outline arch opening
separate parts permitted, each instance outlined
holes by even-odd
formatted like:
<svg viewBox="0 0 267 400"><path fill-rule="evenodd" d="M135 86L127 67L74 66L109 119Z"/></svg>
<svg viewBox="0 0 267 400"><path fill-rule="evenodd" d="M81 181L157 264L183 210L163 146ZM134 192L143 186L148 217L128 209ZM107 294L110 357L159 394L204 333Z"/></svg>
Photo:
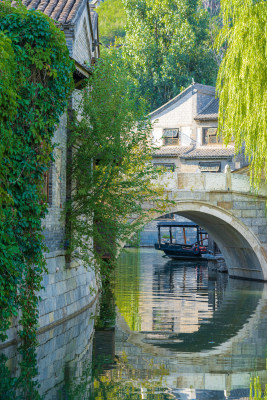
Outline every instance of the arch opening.
<svg viewBox="0 0 267 400"><path fill-rule="evenodd" d="M179 202L173 207L166 212L170 213L174 213L193 221L205 229L213 238L219 247L225 260L229 272L229 276L234 278L255 280L262 281L267 281L267 255L264 248L257 237L250 228L245 225L232 214L228 211L216 206L202 202L194 201L191 200Z"/></svg>

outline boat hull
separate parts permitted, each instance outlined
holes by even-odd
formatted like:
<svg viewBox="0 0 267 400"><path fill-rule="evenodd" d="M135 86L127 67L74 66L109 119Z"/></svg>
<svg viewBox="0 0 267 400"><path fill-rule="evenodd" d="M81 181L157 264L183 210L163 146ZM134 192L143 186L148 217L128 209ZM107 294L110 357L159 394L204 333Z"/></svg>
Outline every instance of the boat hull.
<svg viewBox="0 0 267 400"><path fill-rule="evenodd" d="M175 245L164 244L160 244L160 245L157 243L154 245L156 250L159 250L164 251L165 255L170 258L173 259L194 260L199 259L203 259L205 256L200 253L194 253L194 252L193 248L183 248L183 246Z"/></svg>

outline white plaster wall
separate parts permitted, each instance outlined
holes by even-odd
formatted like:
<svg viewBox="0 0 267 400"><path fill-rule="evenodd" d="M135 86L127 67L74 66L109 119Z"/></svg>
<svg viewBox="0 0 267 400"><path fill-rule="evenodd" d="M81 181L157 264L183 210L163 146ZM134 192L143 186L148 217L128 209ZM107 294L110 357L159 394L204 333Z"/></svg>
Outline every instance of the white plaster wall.
<svg viewBox="0 0 267 400"><path fill-rule="evenodd" d="M192 125L193 121L192 112L192 96L190 92L187 94L168 108L164 110L155 116L151 119L154 124L153 132L152 132L154 140L155 140L161 144L160 140L163 133L163 129L170 128L179 128L184 127L186 132L188 132L188 128Z"/></svg>
<svg viewBox="0 0 267 400"><path fill-rule="evenodd" d="M180 129L179 140L179 144L182 146L189 146L192 142L192 131L193 131L192 127L188 126L182 126Z"/></svg>

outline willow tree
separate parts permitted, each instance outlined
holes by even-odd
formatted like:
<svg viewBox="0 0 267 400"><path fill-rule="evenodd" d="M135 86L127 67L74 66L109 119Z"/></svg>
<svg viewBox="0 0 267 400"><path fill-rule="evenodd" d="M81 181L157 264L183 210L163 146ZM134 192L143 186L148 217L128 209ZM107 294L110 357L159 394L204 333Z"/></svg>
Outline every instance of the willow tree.
<svg viewBox="0 0 267 400"><path fill-rule="evenodd" d="M88 83L89 87L84 89L77 116L72 128L70 144L73 150L71 173L74 183L71 200L67 205L68 218L70 227L68 244L70 253L74 253L86 263L90 264L93 258L101 262L101 258L114 258L117 250L117 244L128 239L133 231L139 227L148 210L144 210L143 204L150 201L149 210L164 207L164 197L162 191L153 186L152 182L158 174L150 161L153 148L150 142L151 132L151 124L146 115L145 103L129 79L118 49L111 48L105 52L102 59L98 62ZM94 237L94 248L89 245ZM136 222L131 221L133 215Z"/></svg>
<svg viewBox="0 0 267 400"><path fill-rule="evenodd" d="M219 111L219 129L223 134L226 144L230 142L233 135L235 139L236 152L240 151L245 143L245 153L251 164L251 180L257 188L263 174L267 177L267 65L266 61L267 49L267 2L263 0L221 0L221 6L223 21L223 27L217 39L218 49L225 44L227 49L220 67L217 82L217 88L220 100Z"/></svg>

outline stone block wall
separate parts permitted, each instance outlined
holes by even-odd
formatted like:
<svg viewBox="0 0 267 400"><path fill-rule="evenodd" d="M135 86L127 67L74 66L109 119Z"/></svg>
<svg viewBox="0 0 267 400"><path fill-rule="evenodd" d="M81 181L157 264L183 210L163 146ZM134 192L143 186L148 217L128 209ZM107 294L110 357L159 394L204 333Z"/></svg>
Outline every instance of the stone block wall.
<svg viewBox="0 0 267 400"><path fill-rule="evenodd" d="M67 164L66 159L67 137L67 113L64 113L60 120L58 127L55 132L53 140L55 147L53 154L54 161L52 163L50 169L50 183L49 181L50 188L48 213L43 222L44 229L43 233L45 238L44 243L47 247L49 251L54 251L63 250L64 246L65 223L62 217L62 212L64 207L66 196L66 168Z"/></svg>
<svg viewBox="0 0 267 400"><path fill-rule="evenodd" d="M85 371L90 370L90 366L92 362L93 334L94 332L94 319L96 304L95 302L91 307L73 318L59 325L40 333L38 336L39 345L37 349L38 379L40 386L39 393L46 399L64 398L64 387L71 381L77 383L79 378L84 375ZM12 345L2 351L7 356L9 369L14 372L14 376L19 376L18 362L19 362L16 346Z"/></svg>
<svg viewBox="0 0 267 400"><path fill-rule="evenodd" d="M85 64L86 62L90 62L91 58L92 40L91 36L88 34L89 26L89 22L88 22L86 14L84 12L83 18L81 18L79 23L76 28L76 32L77 38L74 45L73 50L73 57L82 64Z"/></svg>
<svg viewBox="0 0 267 400"><path fill-rule="evenodd" d="M38 293L41 298L39 305L39 329L42 329L55 326L62 323L87 309L95 301L98 291L98 286L94 269L89 267L85 268L80 262L70 268L66 268L65 256L61 251L46 254L47 267L48 273L44 275L42 283L43 289ZM18 322L18 318L14 318L11 326L7 332L8 338L6 345L17 339Z"/></svg>
<svg viewBox="0 0 267 400"><path fill-rule="evenodd" d="M96 296L97 290L97 284L94 270L92 268L85 269L84 265L78 264L74 267L66 268L65 256L59 253L58 256L56 253L47 255L47 265L48 273L44 275L43 282L44 289L40 293L41 299L39 307L39 325L42 328L50 324L56 323L80 311L88 306L93 301Z"/></svg>
<svg viewBox="0 0 267 400"><path fill-rule="evenodd" d="M50 168L50 187L48 212L43 222L44 243L47 247L48 251L45 255L47 263L47 267L48 273L44 275L42 284L44 288L39 294L41 298L39 306L39 327L43 328L49 325L59 323L89 306L96 296L98 289L94 270L89 265L86 269L81 262L72 263L69 267L66 262L64 246L65 236L65 221L63 213L66 197L67 147L67 112L61 118L58 127L55 132L53 140L55 147L53 154L53 161ZM15 318L8 332L8 342L16 339L17 334L18 322Z"/></svg>

